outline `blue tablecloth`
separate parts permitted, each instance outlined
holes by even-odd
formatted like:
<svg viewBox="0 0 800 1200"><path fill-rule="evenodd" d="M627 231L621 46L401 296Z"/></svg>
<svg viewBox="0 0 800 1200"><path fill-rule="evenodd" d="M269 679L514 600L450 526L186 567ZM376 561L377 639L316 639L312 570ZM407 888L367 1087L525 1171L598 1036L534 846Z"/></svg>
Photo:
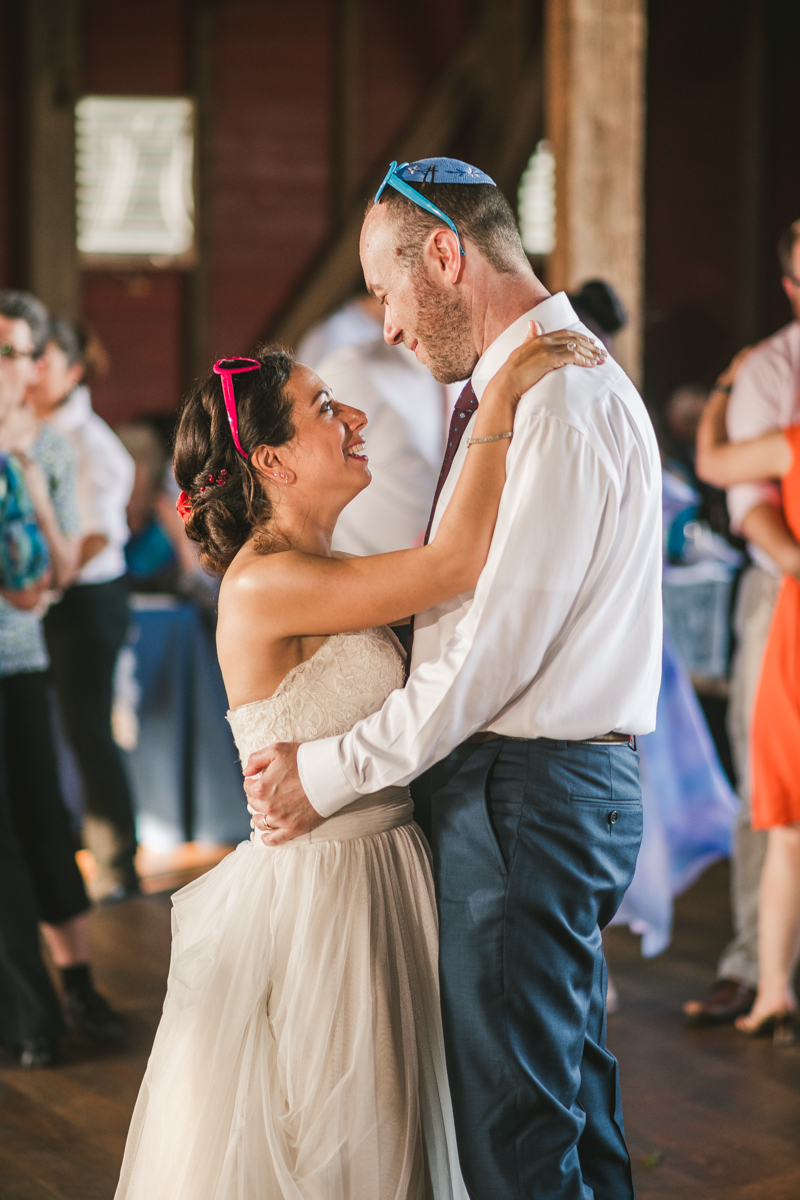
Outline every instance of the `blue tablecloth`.
<svg viewBox="0 0 800 1200"><path fill-rule="evenodd" d="M137 813L137 827L141 843L157 848L187 840L235 843L249 836L250 830L238 755L225 717L227 702L213 644L199 613L191 604L134 596L129 643L135 653L139 727L138 745L128 755Z"/></svg>
<svg viewBox="0 0 800 1200"><path fill-rule="evenodd" d="M644 833L634 878L613 923L627 925L642 936L642 953L647 957L661 953L671 941L673 898L685 891L714 860L729 856L739 802L722 769L707 723L686 671L677 654L668 632L664 631L663 666L655 732L637 738L644 816Z"/></svg>

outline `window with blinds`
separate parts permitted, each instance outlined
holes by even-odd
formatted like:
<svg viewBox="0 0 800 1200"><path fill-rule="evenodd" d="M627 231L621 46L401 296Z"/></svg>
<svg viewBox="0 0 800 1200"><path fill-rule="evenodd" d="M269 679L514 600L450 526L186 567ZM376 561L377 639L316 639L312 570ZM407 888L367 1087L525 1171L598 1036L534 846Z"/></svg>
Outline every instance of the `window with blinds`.
<svg viewBox="0 0 800 1200"><path fill-rule="evenodd" d="M154 266L191 262L195 245L194 204L194 157L195 121L194 102L187 98L85 96L76 104L76 165L77 247L82 259L134 258Z"/></svg>
<svg viewBox="0 0 800 1200"><path fill-rule="evenodd" d="M543 256L551 253L555 245L555 176L556 164L550 143L544 140L539 142L520 181L518 200L518 220L523 247L527 253L533 256Z"/></svg>

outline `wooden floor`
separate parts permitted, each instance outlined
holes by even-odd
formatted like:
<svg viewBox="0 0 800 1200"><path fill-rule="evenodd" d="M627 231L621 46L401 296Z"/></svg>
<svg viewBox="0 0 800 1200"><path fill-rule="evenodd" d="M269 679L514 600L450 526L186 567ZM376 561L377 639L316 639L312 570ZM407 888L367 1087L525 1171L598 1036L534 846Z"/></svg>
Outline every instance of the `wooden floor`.
<svg viewBox="0 0 800 1200"><path fill-rule="evenodd" d="M800 1046L776 1051L768 1041L747 1039L731 1028L685 1030L679 1016L682 1000L701 994L713 982L716 957L730 936L727 864L718 864L677 902L673 944L664 955L644 962L639 955L638 940L620 927L608 931L606 948L608 961L621 996L620 1011L609 1023L609 1043L620 1064L627 1139L633 1160L639 1200L800 1200Z"/></svg>
<svg viewBox="0 0 800 1200"><path fill-rule="evenodd" d="M718 865L678 904L674 945L660 958L646 962L639 956L638 941L622 930L611 930L606 950L621 997L620 1013L611 1021L610 1042L620 1060L626 1122L640 1200L797 1200L800 1195L800 1048L777 1052L766 1042L750 1042L730 1029L685 1032L679 1016L680 1002L711 983L715 958L728 934L726 867ZM98 982L130 1020L130 1037L122 1052L98 1052L74 1036L66 1042L66 1062L55 1071L24 1073L0 1053L0 1200L112 1200L128 1122L162 1004L169 951L169 898L153 895L92 913L92 936Z"/></svg>

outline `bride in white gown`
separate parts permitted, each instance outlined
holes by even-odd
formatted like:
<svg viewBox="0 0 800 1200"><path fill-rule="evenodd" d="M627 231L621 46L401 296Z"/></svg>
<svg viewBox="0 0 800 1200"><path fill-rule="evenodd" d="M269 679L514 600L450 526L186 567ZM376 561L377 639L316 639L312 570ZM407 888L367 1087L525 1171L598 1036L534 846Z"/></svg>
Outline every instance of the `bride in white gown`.
<svg viewBox="0 0 800 1200"><path fill-rule="evenodd" d="M393 788L365 797L285 846L267 847L255 832L215 869L174 895L172 956L164 1011L132 1120L116 1198L127 1200L449 1200L466 1198L458 1163L444 1061L437 979L437 919L427 843L415 823L407 788ZM216 370L186 403L177 438L175 462L188 534L200 543L203 563L225 575L220 596L218 652L231 708L229 718L242 762L267 743L316 739L346 732L403 684L404 664L399 644L386 625L473 587L486 557L502 488L508 437L519 396L548 371L569 362L588 366L599 359L593 343L576 333L530 336L486 389L472 436L485 442L471 452L435 540L427 547L364 559L332 558L329 541L340 509L369 482L361 413L336 402L318 377L282 352L262 352L257 360L232 360Z"/></svg>

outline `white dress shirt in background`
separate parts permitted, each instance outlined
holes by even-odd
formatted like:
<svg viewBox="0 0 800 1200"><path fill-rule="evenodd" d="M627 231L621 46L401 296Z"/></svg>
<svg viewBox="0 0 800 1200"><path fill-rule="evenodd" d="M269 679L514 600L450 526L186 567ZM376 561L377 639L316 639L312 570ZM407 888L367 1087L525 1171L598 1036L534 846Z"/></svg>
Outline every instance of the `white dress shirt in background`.
<svg viewBox="0 0 800 1200"><path fill-rule="evenodd" d="M82 568L76 580L80 584L108 582L125 574L124 547L130 536L127 520L126 509L133 488L135 469L133 459L109 426L92 410L89 389L81 384L54 413L51 420L53 426L72 443L76 453L80 535L99 534L108 539L108 544Z"/></svg>
<svg viewBox="0 0 800 1200"><path fill-rule="evenodd" d="M337 350L374 341L382 336L382 323L369 313L356 296L331 315L313 326L302 338L296 349L296 356L299 361L317 371L320 363L326 356Z"/></svg>
<svg viewBox="0 0 800 1200"><path fill-rule="evenodd" d="M800 421L800 323L794 321L757 347L740 367L731 395L727 415L727 431L731 441L749 440L776 428L783 428ZM753 508L764 502L781 507L780 487L776 482L740 484L727 490L727 500L732 529L740 533L742 521ZM776 564L757 546L750 544L749 551L758 565L776 575L780 573Z"/></svg>
<svg viewBox="0 0 800 1200"><path fill-rule="evenodd" d="M446 391L404 346L388 346L381 337L366 344L332 352L315 369L331 388L335 399L364 411L369 421L364 433L372 478L371 484L347 506L337 522L332 549L360 556L408 548L421 538L426 528L443 455Z"/></svg>
<svg viewBox="0 0 800 1200"><path fill-rule="evenodd" d="M363 794L408 782L480 729L520 738L586 739L614 731L641 735L654 729L661 668L661 463L653 429L641 398L617 364L611 358L602 366L585 369L571 366L548 374L521 401L508 454L506 482L488 560L475 589L417 616L411 676L405 688L391 694L382 709L342 736L302 744L297 764L302 784L313 806L326 817ZM522 343L534 318L549 332L568 327L585 332L564 293L549 298L511 325L482 355L471 378L478 399L511 351ZM465 462L471 419L437 506L435 530Z"/></svg>

